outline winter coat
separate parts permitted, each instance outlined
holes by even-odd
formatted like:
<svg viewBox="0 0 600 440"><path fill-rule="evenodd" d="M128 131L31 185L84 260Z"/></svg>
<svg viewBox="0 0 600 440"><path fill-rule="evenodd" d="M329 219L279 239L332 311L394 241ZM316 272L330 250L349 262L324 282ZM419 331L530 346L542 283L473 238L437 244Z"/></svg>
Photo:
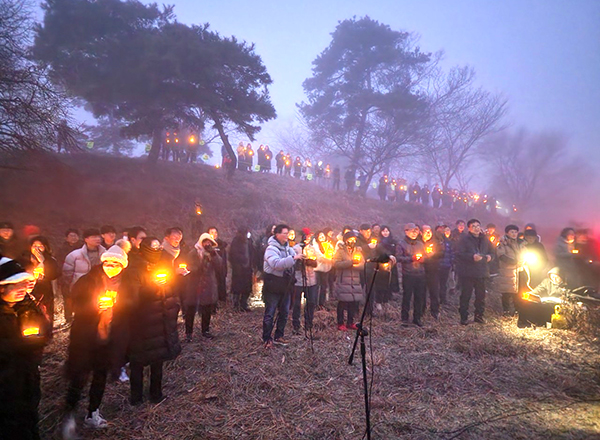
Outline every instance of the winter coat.
<svg viewBox="0 0 600 440"><path fill-rule="evenodd" d="M291 275L293 273L293 269L295 262L294 257L296 253L288 244L282 245L276 240L275 236L271 236L268 241L268 245L265 251L263 270L265 274L270 274L279 277L283 277L287 273Z"/></svg>
<svg viewBox="0 0 600 440"><path fill-rule="evenodd" d="M53 324L54 312L54 290L52 281L56 280L60 275L60 270L57 261L48 253L44 253L45 258L43 265L43 277L39 277L31 294L35 299L44 313L46 313L51 322L49 323ZM23 257L20 264L27 270L31 272L35 267L31 260L31 253L27 252Z"/></svg>
<svg viewBox="0 0 600 440"><path fill-rule="evenodd" d="M229 256L229 260L232 270L231 290L235 294L252 293L253 274L252 263L254 259L254 248L251 240L244 236L238 234L233 239L230 247Z"/></svg>
<svg viewBox="0 0 600 440"><path fill-rule="evenodd" d="M534 289L530 293L530 295L536 295L541 298L546 297L552 297L559 298L567 295L569 291L564 284L559 286L552 282L548 276Z"/></svg>
<svg viewBox="0 0 600 440"><path fill-rule="evenodd" d="M559 236L556 243L555 250L556 265L560 268L565 275L566 281L571 288L579 287L581 284L579 271L578 270L576 261L577 255L572 252L575 248L575 243L567 243L563 237Z"/></svg>
<svg viewBox="0 0 600 440"><path fill-rule="evenodd" d="M439 267L442 268L447 269L452 267L453 261L454 256L451 242L445 237L440 243L443 248L442 257L439 263Z"/></svg>
<svg viewBox="0 0 600 440"><path fill-rule="evenodd" d="M540 284L546 277L547 272L548 268L548 257L544 246L540 241L536 241L531 244L525 243L524 248L526 252L531 253L536 256L537 264L529 268L531 277L530 285L534 287Z"/></svg>
<svg viewBox="0 0 600 440"><path fill-rule="evenodd" d="M13 259L18 259L22 254L23 248L26 247L23 242L18 239L14 234L9 240L5 240L4 238L0 237L0 255Z"/></svg>
<svg viewBox="0 0 600 440"><path fill-rule="evenodd" d="M317 286L317 279L315 271L317 264L317 254L314 247L311 243L303 248L298 243L293 249L298 254L303 253L307 256L305 260L296 260L295 280L295 286L304 286L304 274L306 277L306 286Z"/></svg>
<svg viewBox="0 0 600 440"><path fill-rule="evenodd" d="M103 348L112 346L113 339L123 336L115 334L113 325L114 317L121 305L126 303L123 290L118 287L122 274L112 280L105 275L101 265L95 267L87 274L81 277L71 289L71 296L73 300L74 318L71 328L66 367L67 376L73 378L90 371L96 366L91 363L99 359L94 353ZM117 290L117 296L113 308L102 311L98 308L98 299L106 290ZM100 338L99 325L101 316L106 319L110 329L109 337L105 339ZM101 359L105 361L108 369L112 357Z"/></svg>
<svg viewBox="0 0 600 440"><path fill-rule="evenodd" d="M470 233L465 233L456 245L456 266L458 276L473 278L487 278L489 274L488 264L486 256L493 258L493 252L490 242L483 233L476 237ZM479 262L474 261L474 254L479 254L483 257Z"/></svg>
<svg viewBox="0 0 600 440"><path fill-rule="evenodd" d="M81 248L74 251L67 255L64 262L62 271L65 282L69 284L69 286L73 286L77 280L91 270L92 266L88 256L88 250L87 245L83 245ZM103 247L99 245L99 257L107 250Z"/></svg>
<svg viewBox="0 0 600 440"><path fill-rule="evenodd" d="M125 296L134 302L129 310L130 338L128 353L130 361L146 365L155 362L173 359L179 355L181 348L178 337L177 320L179 305L175 295L169 285L159 286L155 281L155 274L158 268L147 265L136 265L133 272L125 274L120 288L125 292ZM172 273L165 269L169 274L167 280L172 279Z"/></svg>
<svg viewBox="0 0 600 440"><path fill-rule="evenodd" d="M336 277L335 290L336 296L339 301L350 302L358 302L363 301L364 293L360 280L360 275L365 266L364 260L364 256L361 249L356 246L352 251L352 255L349 248L344 243L338 243L333 259L336 272ZM353 255L358 253L361 257L361 262L358 264L353 264Z"/></svg>
<svg viewBox="0 0 600 440"><path fill-rule="evenodd" d="M425 276L424 261L427 258L425 246L423 242L419 240L412 240L406 236L403 240L400 240L397 246L397 252L396 256L397 260L402 266L402 271L403 275L414 276ZM423 258L419 261L415 261L414 256L417 254L421 254Z"/></svg>
<svg viewBox="0 0 600 440"><path fill-rule="evenodd" d="M12 307L0 299L0 417L9 417L13 415L21 417L25 414L36 413L40 399L40 374L38 368L42 360L43 349L47 342L47 330L49 325L44 315L31 298L27 297ZM40 335L23 336L23 328L36 327L40 329ZM23 438L3 431L0 436L8 438Z"/></svg>
<svg viewBox="0 0 600 440"><path fill-rule="evenodd" d="M424 266L426 274L434 273L438 271L440 267L440 264L444 256L444 243L439 240L434 236L428 242L424 242L425 252Z"/></svg>
<svg viewBox="0 0 600 440"><path fill-rule="evenodd" d="M518 243L516 239L514 240L506 236L501 239L496 251L496 254L499 260L499 269L498 276L495 281L495 290L502 293L518 293L518 270L519 262L521 259L521 254L523 250L523 246Z"/></svg>
<svg viewBox="0 0 600 440"><path fill-rule="evenodd" d="M397 244L393 236L391 234L387 237L381 236L378 244L375 250L375 256L378 256L382 253L395 256L397 251ZM390 263L389 266L392 269L389 275L389 279L391 292L400 292L398 266ZM380 266L380 270L383 269L383 265ZM378 278L375 283L379 282L379 276Z"/></svg>
<svg viewBox="0 0 600 440"><path fill-rule="evenodd" d="M206 251L194 248L188 255L188 269L191 273L185 277L186 282L184 291L183 302L185 307L214 305L218 302L218 294L217 279L220 275L220 271L222 268L222 260L216 252L211 255Z"/></svg>

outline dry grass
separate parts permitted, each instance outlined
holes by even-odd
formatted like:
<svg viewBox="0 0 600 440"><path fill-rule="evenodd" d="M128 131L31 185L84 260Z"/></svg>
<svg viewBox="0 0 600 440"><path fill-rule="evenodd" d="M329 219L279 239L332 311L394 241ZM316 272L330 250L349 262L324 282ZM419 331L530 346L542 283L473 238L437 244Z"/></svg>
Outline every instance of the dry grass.
<svg viewBox="0 0 600 440"><path fill-rule="evenodd" d="M375 364L372 398L373 439L544 439L548 438L583 439L600 438L599 375L600 358L596 347L572 331L538 329L518 329L514 322L493 314L486 325L459 326L454 305L446 309L439 322L428 320L424 329L404 328L399 325L399 304L393 301L384 315L373 319L369 370ZM147 403L133 409L128 403L128 384L109 384L102 407L103 414L110 422L110 427L100 433L80 429L83 438L120 439L359 439L363 437L364 419L360 358L350 367L347 362L354 334L336 331L333 306L316 314L317 339L312 353L308 342L301 337L294 337L289 347L266 351L260 344L262 309L257 301L253 313L241 314L223 310L215 317L212 331L217 337L212 341L202 340L198 333L178 359L168 364L165 372L164 391L168 399L157 405ZM66 385L59 372L65 354L66 334L59 334L48 349L43 369L42 431L49 438L56 434ZM84 418L85 400L80 406L79 422Z"/></svg>

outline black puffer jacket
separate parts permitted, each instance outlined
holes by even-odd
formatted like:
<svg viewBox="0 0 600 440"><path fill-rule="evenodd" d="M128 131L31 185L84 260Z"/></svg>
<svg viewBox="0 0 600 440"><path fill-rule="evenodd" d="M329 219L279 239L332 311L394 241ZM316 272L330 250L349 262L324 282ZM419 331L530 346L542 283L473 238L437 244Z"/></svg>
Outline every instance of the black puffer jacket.
<svg viewBox="0 0 600 440"><path fill-rule="evenodd" d="M232 272L231 288L233 293L243 293L252 291L252 261L254 261L254 250L252 242L246 236L238 234L234 238L231 244L229 256Z"/></svg>
<svg viewBox="0 0 600 440"><path fill-rule="evenodd" d="M173 272L166 268L162 268L140 265L135 268L137 277L132 274L123 280L122 287L127 297L135 300L130 316L130 340L128 353L130 361L147 365L154 362L175 359L181 351L177 328L177 318L179 310L178 300L169 285L159 286L155 280L155 274L160 270L168 273L168 280L173 278Z"/></svg>
<svg viewBox="0 0 600 440"><path fill-rule="evenodd" d="M210 254L203 250L201 258L198 251L195 247L188 255L187 259L188 263L188 269L191 273L185 277L186 282L184 292L184 307L203 305L202 306L217 304L218 300L217 280L220 275L220 271L222 268L222 261L217 253Z"/></svg>
<svg viewBox="0 0 600 440"><path fill-rule="evenodd" d="M488 238L483 233L476 237L470 233L466 233L459 241L456 248L456 252L457 272L459 276L473 278L485 278L489 276L489 264L486 257L488 256L493 260L494 252L492 246ZM474 254L479 254L483 257L479 262L474 261Z"/></svg>
<svg viewBox="0 0 600 440"><path fill-rule="evenodd" d="M38 368L41 362L43 349L47 342L47 334L44 333L48 327L48 323L44 315L30 298L26 298L12 307L0 299L0 417L11 417L11 413L21 416L26 413L36 412L40 399L40 376ZM36 327L40 329L40 335L23 336L23 328ZM26 438L16 435L11 437L9 433L2 432L0 436L8 438Z"/></svg>
<svg viewBox="0 0 600 440"><path fill-rule="evenodd" d="M113 311L113 324L115 313L119 313L119 306L127 303L123 296L124 292L119 287L121 275L111 280L105 275L101 265L95 267L87 274L83 276L76 282L71 291L75 315L71 329L66 368L67 377L77 377L80 373L91 371L94 366L92 362L97 358L93 353L103 346L112 348L114 339L124 335L115 335L115 327L111 325L111 333L109 339L103 342L99 338L98 329L101 313L97 306L99 297L107 290L117 290L117 296ZM107 368L114 358L105 359Z"/></svg>

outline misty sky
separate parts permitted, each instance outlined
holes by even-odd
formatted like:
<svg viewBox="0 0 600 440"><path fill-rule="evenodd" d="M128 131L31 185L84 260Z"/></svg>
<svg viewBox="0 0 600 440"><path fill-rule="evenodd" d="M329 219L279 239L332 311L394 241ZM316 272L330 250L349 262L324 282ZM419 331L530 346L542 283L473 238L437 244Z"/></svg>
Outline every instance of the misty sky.
<svg viewBox="0 0 600 440"><path fill-rule="evenodd" d="M257 142L273 142L273 130L287 125L294 116L296 103L304 99L302 83L311 73L311 62L330 42L330 35L339 20L367 15L398 30L412 31L420 35L420 45L423 51L445 50L446 55L445 66L471 64L476 70L480 84L493 91L500 91L508 97L510 106L509 123L535 130L557 130L567 135L573 147L595 153L595 158L600 159L600 136L597 127L600 116L600 0L489 0L374 0L370 2L351 0L260 1L232 0L215 1L175 0L175 12L180 21L188 24L209 22L212 29L226 36L232 35L256 44L256 51L262 58L274 81L270 91L279 119L274 123L267 124L257 138Z"/></svg>

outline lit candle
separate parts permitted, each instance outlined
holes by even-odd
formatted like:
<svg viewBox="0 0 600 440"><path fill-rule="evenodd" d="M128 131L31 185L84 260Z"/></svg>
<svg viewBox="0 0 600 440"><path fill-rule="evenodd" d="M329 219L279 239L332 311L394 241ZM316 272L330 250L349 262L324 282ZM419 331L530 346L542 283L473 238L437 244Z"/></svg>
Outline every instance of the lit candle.
<svg viewBox="0 0 600 440"><path fill-rule="evenodd" d="M424 256L420 253L416 253L418 254L415 254L415 256L417 260L418 261L422 259L423 257Z"/></svg>
<svg viewBox="0 0 600 440"><path fill-rule="evenodd" d="M104 295L99 297L98 300L98 307L102 310L104 310L113 307L116 300L117 295L117 291L108 290L106 291L105 291Z"/></svg>
<svg viewBox="0 0 600 440"><path fill-rule="evenodd" d="M38 266L34 268L33 273L34 278L37 279L42 278L44 275L44 270L43 266Z"/></svg>
<svg viewBox="0 0 600 440"><path fill-rule="evenodd" d="M571 252L574 254L578 254L579 252L579 250L577 249L573 249Z"/></svg>
<svg viewBox="0 0 600 440"><path fill-rule="evenodd" d="M183 263L181 264L179 264L179 268L182 269L187 269L187 264Z"/></svg>
<svg viewBox="0 0 600 440"><path fill-rule="evenodd" d="M165 283L167 279L167 273L165 272L157 272L155 276L157 282L161 283Z"/></svg>
<svg viewBox="0 0 600 440"><path fill-rule="evenodd" d="M428 245L426 249L426 253L429 254L433 253L433 244L429 244L431 245Z"/></svg>

